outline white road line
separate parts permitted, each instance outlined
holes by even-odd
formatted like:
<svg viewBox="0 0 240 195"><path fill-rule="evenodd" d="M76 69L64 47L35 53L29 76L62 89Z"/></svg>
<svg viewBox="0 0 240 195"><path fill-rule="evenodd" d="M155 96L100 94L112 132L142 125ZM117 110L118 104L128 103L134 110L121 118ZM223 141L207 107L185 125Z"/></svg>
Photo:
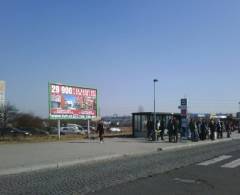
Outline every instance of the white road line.
<svg viewBox="0 0 240 195"><path fill-rule="evenodd" d="M224 160L228 159L232 157L231 155L223 155L218 157L217 157L213 159L202 162L197 165L200 165L205 166L213 164L221 161Z"/></svg>
<svg viewBox="0 0 240 195"><path fill-rule="evenodd" d="M240 166L240 159L236 159L238 160L235 160L229 163L223 165L220 167L227 168L235 168L239 166Z"/></svg>

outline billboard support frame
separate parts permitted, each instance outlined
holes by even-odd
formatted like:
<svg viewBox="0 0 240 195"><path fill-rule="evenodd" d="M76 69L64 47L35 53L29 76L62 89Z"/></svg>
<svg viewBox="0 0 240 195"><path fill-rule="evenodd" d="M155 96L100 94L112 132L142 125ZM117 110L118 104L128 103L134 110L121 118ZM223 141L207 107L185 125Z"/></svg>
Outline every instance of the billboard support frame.
<svg viewBox="0 0 240 195"><path fill-rule="evenodd" d="M88 120L88 137L90 140L90 120L88 118L87 122Z"/></svg>
<svg viewBox="0 0 240 195"><path fill-rule="evenodd" d="M61 137L61 131L60 133L61 127L61 122L62 121L58 120L58 136L59 142Z"/></svg>

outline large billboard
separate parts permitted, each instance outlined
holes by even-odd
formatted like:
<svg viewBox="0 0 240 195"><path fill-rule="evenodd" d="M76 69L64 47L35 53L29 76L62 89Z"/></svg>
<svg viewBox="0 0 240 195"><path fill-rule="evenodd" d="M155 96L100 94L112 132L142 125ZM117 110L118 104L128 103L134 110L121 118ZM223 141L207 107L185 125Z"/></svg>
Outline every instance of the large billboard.
<svg viewBox="0 0 240 195"><path fill-rule="evenodd" d="M52 119L91 119L97 117L97 90L92 88L88 88L72 86L54 83L49 83L49 118Z"/></svg>

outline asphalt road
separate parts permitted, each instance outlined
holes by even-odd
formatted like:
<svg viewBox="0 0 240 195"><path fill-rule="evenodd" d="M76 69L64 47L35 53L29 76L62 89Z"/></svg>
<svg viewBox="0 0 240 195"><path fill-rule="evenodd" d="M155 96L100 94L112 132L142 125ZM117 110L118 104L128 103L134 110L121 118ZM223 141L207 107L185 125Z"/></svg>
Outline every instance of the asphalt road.
<svg viewBox="0 0 240 195"><path fill-rule="evenodd" d="M232 140L234 141L185 149L180 149L172 151L161 151L147 155L127 157L87 164L57 169L52 169L21 174L4 176L0 176L0 195L15 194L45 194L94 194L227 194L240 194L239 183L237 179L240 175L239 167L233 168L225 168L221 166L239 158L240 144L240 140ZM200 163L224 155L224 160L210 165L197 165Z"/></svg>
<svg viewBox="0 0 240 195"><path fill-rule="evenodd" d="M105 189L95 193L90 193L93 195L123 195L121 194L128 195L146 195L144 194L159 195L159 194L170 195L211 195L240 195L239 177L240 179L240 150L238 150L234 152L224 153L224 154L206 161L185 167L185 168L176 169L169 172L164 173L155 175L145 178L141 178L131 182L126 183Z"/></svg>

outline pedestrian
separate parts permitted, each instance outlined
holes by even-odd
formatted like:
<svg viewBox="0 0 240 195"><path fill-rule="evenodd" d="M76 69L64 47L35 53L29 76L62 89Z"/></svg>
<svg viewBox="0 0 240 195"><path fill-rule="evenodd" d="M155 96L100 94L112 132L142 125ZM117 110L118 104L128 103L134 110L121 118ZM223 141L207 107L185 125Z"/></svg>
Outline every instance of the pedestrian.
<svg viewBox="0 0 240 195"><path fill-rule="evenodd" d="M197 138L197 128L196 121L192 119L190 119L189 128L191 132L191 140L194 141L198 141Z"/></svg>
<svg viewBox="0 0 240 195"><path fill-rule="evenodd" d="M161 122L158 120L156 126L155 135L156 133L156 139L159 140L161 130L160 129Z"/></svg>
<svg viewBox="0 0 240 195"><path fill-rule="evenodd" d="M165 121L163 120L161 120L160 125L160 134L161 140L164 140L164 135L165 125Z"/></svg>
<svg viewBox="0 0 240 195"><path fill-rule="evenodd" d="M186 131L188 131L187 127L188 129L187 125L188 127L187 123L187 119L186 118L182 118L181 121L181 141L183 138L186 139L188 138L188 132Z"/></svg>
<svg viewBox="0 0 240 195"><path fill-rule="evenodd" d="M152 120L148 120L147 125L147 136L148 140L153 140L153 134L154 128L154 124Z"/></svg>
<svg viewBox="0 0 240 195"><path fill-rule="evenodd" d="M169 119L167 127L169 128L167 128L168 130L169 142L172 142L174 131L173 119Z"/></svg>
<svg viewBox="0 0 240 195"><path fill-rule="evenodd" d="M202 120L200 128L201 135L200 133L201 136L200 137L201 140L205 140L207 135L207 128L205 120Z"/></svg>
<svg viewBox="0 0 240 195"><path fill-rule="evenodd" d="M223 133L225 130L224 122L222 120L220 123L221 128L220 131L220 138L223 138Z"/></svg>
<svg viewBox="0 0 240 195"><path fill-rule="evenodd" d="M211 120L209 124L210 132L210 139L213 140L215 139L215 132L216 126L214 120Z"/></svg>
<svg viewBox="0 0 240 195"><path fill-rule="evenodd" d="M231 134L230 126L229 121L226 121L225 123L225 127L227 134L227 138L230 138Z"/></svg>
<svg viewBox="0 0 240 195"><path fill-rule="evenodd" d="M240 121L237 122L238 128L238 133L240 133ZM239 119L238 118L238 120L239 120Z"/></svg>
<svg viewBox="0 0 240 195"><path fill-rule="evenodd" d="M104 131L103 123L104 122L100 121L97 127L97 130L99 134L100 143L103 143L103 139Z"/></svg>
<svg viewBox="0 0 240 195"><path fill-rule="evenodd" d="M178 141L179 126L179 122L175 117L173 120L173 127L174 125L173 132L173 138L175 143L179 142Z"/></svg>
<svg viewBox="0 0 240 195"><path fill-rule="evenodd" d="M221 123L219 119L216 124L217 134L217 138L219 138L217 139L222 138L222 132L221 134L222 130Z"/></svg>

